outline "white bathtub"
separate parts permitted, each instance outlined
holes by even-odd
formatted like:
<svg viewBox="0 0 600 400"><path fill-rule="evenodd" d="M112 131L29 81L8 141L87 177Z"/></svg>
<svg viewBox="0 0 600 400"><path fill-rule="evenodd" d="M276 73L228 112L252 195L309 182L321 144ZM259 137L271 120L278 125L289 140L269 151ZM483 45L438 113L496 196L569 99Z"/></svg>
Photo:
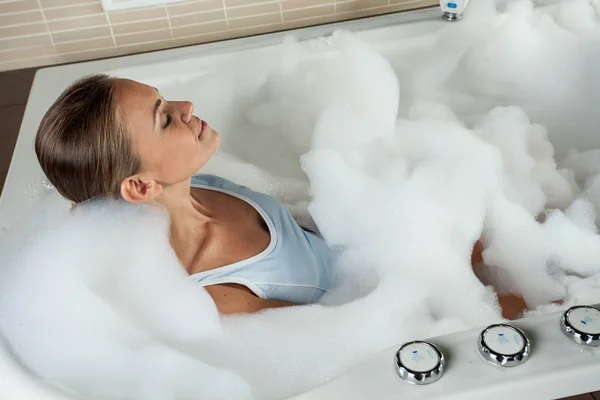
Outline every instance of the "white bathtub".
<svg viewBox="0 0 600 400"><path fill-rule="evenodd" d="M496 367L486 363L477 352L476 340L480 330L467 331L432 339L445 353L448 361L445 375L436 383L426 386L412 386L401 381L394 370L393 363L396 347L386 350L334 380L297 397L298 399L433 398L478 399L503 399L509 396L525 399L543 399L556 398L600 389L600 349L582 348L569 340L560 332L558 323L559 315L547 315L518 321L514 323L528 334L532 342L532 357L526 364L513 369ZM167 61L170 75L193 73L216 70L244 52L250 55L268 56L274 45L280 43L285 34L278 33L255 37L106 60L49 68L38 71L27 106L13 158L0 201L0 229L5 229L24 215L37 203L39 191L43 190L44 176L38 164L33 149L34 135L43 114L63 89L79 77L94 73L111 73L148 82L159 81ZM359 36L382 50L389 47L410 49L432 41L434 32L448 23L441 20L438 8L424 11L378 17L358 21L298 30L293 32L295 36L310 43L310 39L322 36L340 28L358 32ZM0 399L37 399L44 400L77 398L30 375L12 357L6 346L0 344Z"/></svg>

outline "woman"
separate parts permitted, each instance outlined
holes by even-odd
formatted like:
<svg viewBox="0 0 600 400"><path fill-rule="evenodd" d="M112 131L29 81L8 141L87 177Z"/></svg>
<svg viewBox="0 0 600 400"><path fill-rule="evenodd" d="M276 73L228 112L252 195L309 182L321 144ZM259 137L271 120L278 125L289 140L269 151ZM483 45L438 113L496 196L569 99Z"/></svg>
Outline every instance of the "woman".
<svg viewBox="0 0 600 400"><path fill-rule="evenodd" d="M205 287L221 313L247 313L269 308L312 303L330 288L330 260L327 247L320 237L301 228L286 209L274 199L218 177L203 175L194 176L216 151L219 145L219 135L204 121L193 115L193 103L164 100L155 88L134 81L98 75L82 79L67 89L51 107L43 118L36 137L35 148L42 169L61 195L75 203L104 195L115 195L134 203L158 203L164 207L170 218L170 244L191 277ZM505 316L512 316L519 312L519 306L505 309Z"/></svg>

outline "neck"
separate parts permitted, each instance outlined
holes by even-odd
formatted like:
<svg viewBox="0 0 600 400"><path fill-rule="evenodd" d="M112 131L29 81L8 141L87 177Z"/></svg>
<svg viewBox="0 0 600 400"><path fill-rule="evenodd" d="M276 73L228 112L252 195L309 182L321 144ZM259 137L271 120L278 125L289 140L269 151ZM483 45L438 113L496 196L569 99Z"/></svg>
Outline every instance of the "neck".
<svg viewBox="0 0 600 400"><path fill-rule="evenodd" d="M158 203L165 207L170 217L170 236L172 246L177 250L176 244L183 242L192 242L198 244L204 232L203 226L211 220L211 215L207 208L202 205L202 203L192 196L190 192L190 178L188 180L163 188L163 192L155 199Z"/></svg>

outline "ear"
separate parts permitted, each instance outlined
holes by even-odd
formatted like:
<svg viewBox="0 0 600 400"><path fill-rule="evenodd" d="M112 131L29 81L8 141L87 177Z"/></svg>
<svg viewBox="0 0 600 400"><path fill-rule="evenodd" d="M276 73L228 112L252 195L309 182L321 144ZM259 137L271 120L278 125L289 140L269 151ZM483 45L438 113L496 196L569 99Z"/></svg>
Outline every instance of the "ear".
<svg viewBox="0 0 600 400"><path fill-rule="evenodd" d="M152 200L158 196L162 191L162 185L153 180L144 180L138 175L125 178L121 184L120 191L121 195L126 201L134 203L141 202L147 202Z"/></svg>

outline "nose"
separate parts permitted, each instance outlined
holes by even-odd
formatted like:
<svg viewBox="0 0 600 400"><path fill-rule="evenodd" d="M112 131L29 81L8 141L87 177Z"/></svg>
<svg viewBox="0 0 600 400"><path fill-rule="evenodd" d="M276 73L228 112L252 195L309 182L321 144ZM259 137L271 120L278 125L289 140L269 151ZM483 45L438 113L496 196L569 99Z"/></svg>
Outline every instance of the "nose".
<svg viewBox="0 0 600 400"><path fill-rule="evenodd" d="M181 121L187 124L191 121L192 114L194 110L194 106L192 102L188 101L187 101L179 103L181 104Z"/></svg>

